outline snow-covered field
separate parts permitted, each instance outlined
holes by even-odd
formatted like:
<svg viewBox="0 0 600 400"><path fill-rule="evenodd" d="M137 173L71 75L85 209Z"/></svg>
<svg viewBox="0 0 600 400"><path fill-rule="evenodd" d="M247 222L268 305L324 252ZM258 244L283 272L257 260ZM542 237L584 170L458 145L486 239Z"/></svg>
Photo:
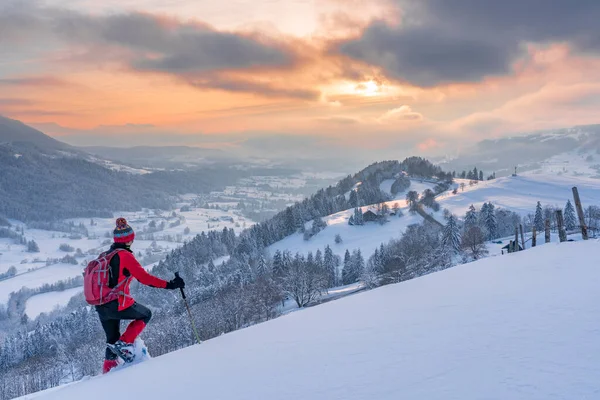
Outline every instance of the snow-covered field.
<svg viewBox="0 0 600 400"><path fill-rule="evenodd" d="M572 187L577 185L584 208L590 205L600 205L600 180L583 176L577 177L543 173L538 171L526 173L515 177L506 177L488 181L482 181L470 186L466 180L457 180L458 192L455 196L450 190L436 197L442 209L433 215L437 220L444 223L441 210L447 209L462 218L472 203L478 208L484 203L491 201L495 206L516 212L524 216L535 211L537 201L541 201L543 205L550 205L563 208L569 198L573 203ZM372 221L362 226L349 226L348 221L354 210L343 211L324 218L328 226L308 241L304 240L302 234L296 233L268 247L271 254L278 250L289 250L293 253L299 252L303 254L316 251L329 245L336 254L343 257L345 250L361 249L364 257L368 258L381 243L386 243L394 238L398 238L409 225L423 222L422 216L409 213L405 200L406 192L397 195L395 200L386 203L391 209L395 203L399 204L404 215L400 218L391 216L388 223L381 225ZM413 179L408 190L414 190L421 194L426 189L433 189L434 184ZM382 181L381 189L387 192L391 191L392 180ZM344 242L336 245L335 237L338 233ZM464 190L459 187L462 181L465 182ZM362 207L364 211L369 207Z"/></svg>
<svg viewBox="0 0 600 400"><path fill-rule="evenodd" d="M473 186L465 185L464 192L460 188L455 196L449 191L437 198L442 208L447 208L453 213L463 216L466 211L472 203L478 208L485 202L491 201L495 206L511 210L524 215L535 212L536 201L541 201L543 205L553 205L564 208L566 202L569 198L573 203L572 187L577 185L584 207L591 205L600 205L600 180L586 177L561 176L539 172L532 172L514 177L504 177L489 181L483 181Z"/></svg>
<svg viewBox="0 0 600 400"><path fill-rule="evenodd" d="M60 291L52 292L36 295L28 299L26 303L26 308L25 312L30 319L34 319L42 313L49 313L58 307L65 306L73 296L83 292L83 288L81 287Z"/></svg>
<svg viewBox="0 0 600 400"><path fill-rule="evenodd" d="M33 229L27 229L26 225L12 220L14 230L16 226L25 227L25 237L29 240L33 240L39 245L40 253L27 253L25 245L16 245L12 239L0 239L0 273L6 272L12 265L17 269L17 275L0 281L0 305L8 302L11 292L17 291L24 287L34 289L63 280L81 275L84 263L106 249L112 241L113 218L95 219L90 219L71 219L76 225L83 224L90 236L77 239L69 238L70 234L62 232ZM178 210L176 219L166 212L160 215L148 210L141 212L118 214L124 216L136 232L136 239L132 248L144 266L149 268L171 251L203 231L221 230L225 227L239 231L252 225L253 222L230 211L214 209L193 209L182 212ZM60 244L67 244L76 249L81 249L83 256L77 258L77 265L53 261L47 264L47 259L59 259L69 254L74 256L75 252L64 252L59 249ZM45 293L42 298L48 302L48 308L43 311L50 311L56 306L68 303L69 298L65 298L65 292ZM143 238L151 233L144 231L153 220L158 225L164 221L165 228L152 233L155 239ZM38 307L28 310L28 316L38 315ZM168 226L179 219L182 223L173 227ZM30 299L35 303L41 294Z"/></svg>
<svg viewBox="0 0 600 400"><path fill-rule="evenodd" d="M391 216L388 223L381 225L372 221L362 226L350 226L347 221L354 214L354 209L344 211L322 218L328 226L308 241L305 241L301 233L293 234L269 247L269 251L272 255L277 250L283 251L288 250L294 254L298 252L302 254L313 253L320 249L322 251L328 244L336 255L343 257L346 250L360 249L364 256L369 257L382 243L386 243L393 238L398 238L409 225L423 222L423 218L417 214L411 214L408 209L405 198L406 192L398 194L395 199L386 203L390 209L397 203L403 213L402 217ZM434 188L434 184L413 180L409 189L421 193L425 190ZM381 190L390 193L393 180L384 180L380 186ZM343 242L339 244L334 243L336 235L340 235ZM362 207L363 213L370 207ZM306 227L310 228L311 224L309 222Z"/></svg>
<svg viewBox="0 0 600 400"><path fill-rule="evenodd" d="M430 400L509 399L597 399L600 393L600 318L600 269L591 261L600 258L600 242L590 241L548 245L502 257L492 257L398 284L388 286L301 311L258 325L215 338L200 345L174 352L126 369L24 398L55 399L105 399L107 388L126 388L136 381L135 396L149 400L170 398L251 399L345 399L426 399Z"/></svg>

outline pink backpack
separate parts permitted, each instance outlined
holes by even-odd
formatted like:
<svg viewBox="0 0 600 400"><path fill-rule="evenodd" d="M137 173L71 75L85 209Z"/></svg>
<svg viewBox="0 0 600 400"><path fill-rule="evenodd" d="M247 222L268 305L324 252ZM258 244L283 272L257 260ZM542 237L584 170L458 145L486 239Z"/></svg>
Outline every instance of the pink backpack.
<svg viewBox="0 0 600 400"><path fill-rule="evenodd" d="M117 299L119 294L118 289L120 285L118 285L113 288L109 288L109 281L111 274L110 262L113 256L118 253L121 249L116 249L115 251L102 253L97 259L90 261L84 271L84 295L88 304L93 305L101 305Z"/></svg>

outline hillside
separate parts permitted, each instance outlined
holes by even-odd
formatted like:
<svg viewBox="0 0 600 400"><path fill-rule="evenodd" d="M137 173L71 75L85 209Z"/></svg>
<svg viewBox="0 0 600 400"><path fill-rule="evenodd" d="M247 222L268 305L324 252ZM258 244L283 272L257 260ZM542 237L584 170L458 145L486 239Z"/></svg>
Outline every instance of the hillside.
<svg viewBox="0 0 600 400"><path fill-rule="evenodd" d="M0 115L0 144L10 143L14 144L19 143L28 143L34 145L40 149L67 150L75 150L71 146L54 139L35 129L17 120L7 118Z"/></svg>
<svg viewBox="0 0 600 400"><path fill-rule="evenodd" d="M440 165L446 170L456 170L471 169L475 166L487 172L495 171L499 177L509 175L514 171L514 167L518 166L520 171L543 170L548 171L548 166L556 166L556 161L561 162L558 171L572 175L583 173L593 176L599 175L597 158L600 150L600 125L585 125L568 128L535 132L516 136L483 140L470 147L462 149L459 154L439 160Z"/></svg>
<svg viewBox="0 0 600 400"><path fill-rule="evenodd" d="M563 208L568 198L573 202L572 187L578 187L583 205L587 206L600 204L600 181L594 178L565 176L539 172L530 172L514 177L504 177L489 181L480 182L476 185L465 184L464 190L459 188L457 195L447 192L437 198L442 208L446 208L462 217L472 203L477 207L481 206L484 202L492 201L495 206L511 210L523 215L534 212L536 203L540 201L544 204L554 205Z"/></svg>
<svg viewBox="0 0 600 400"><path fill-rule="evenodd" d="M45 400L104 399L107 387L135 387L136 397L147 399L182 398L241 399L462 399L504 399L595 398L600 386L596 378L600 370L600 343L596 333L600 328L597 316L600 311L600 270L588 261L600 258L600 248L596 241L545 246L508 256L489 258L402 283L385 287L316 307L210 340L201 345L174 352L128 369L28 397Z"/></svg>
<svg viewBox="0 0 600 400"><path fill-rule="evenodd" d="M460 186L461 180L457 180L458 194L453 194L449 191L443 193L436 198L442 210L446 208L462 218L471 204L479 208L484 202L491 202L497 207L516 212L523 217L535 211L536 204L539 200L545 205L563 207L568 199L572 199L572 186L578 186L584 207L600 204L600 187L597 179L585 177L570 177L554 174L529 172L515 177L505 177L487 181L483 181L471 186L467 182L462 190ZM289 250L293 253L299 252L305 254L322 250L329 244L335 254L343 257L345 250L360 249L365 257L369 257L381 243L386 243L395 238L399 238L409 225L423 222L423 217L410 213L405 199L407 191L412 190L422 193L426 189L433 189L434 184L413 179L411 185L407 190L396 195L394 199L385 203L391 208L398 203L402 212L402 217L389 217L389 222L383 225L375 222L369 222L362 226L350 226L347 221L353 213L352 209L333 214L322 219L327 223L327 227L309 240L304 240L302 233L295 233L269 247L270 252ZM390 180L381 183L381 189L389 194L390 190ZM438 221L444 223L442 211L433 214ZM335 235L340 235L343 241L340 245L335 243ZM361 210L365 211L370 207L364 206ZM426 212L430 213L431 209L425 208Z"/></svg>
<svg viewBox="0 0 600 400"><path fill-rule="evenodd" d="M18 121L0 117L0 199L0 216L25 222L54 220L78 217L108 217L116 210L131 211L147 208L169 209L175 196L188 193L205 193L223 188L236 182L239 178L249 176L248 172L226 166L211 166L182 170L148 171L131 169L102 160L60 142Z"/></svg>

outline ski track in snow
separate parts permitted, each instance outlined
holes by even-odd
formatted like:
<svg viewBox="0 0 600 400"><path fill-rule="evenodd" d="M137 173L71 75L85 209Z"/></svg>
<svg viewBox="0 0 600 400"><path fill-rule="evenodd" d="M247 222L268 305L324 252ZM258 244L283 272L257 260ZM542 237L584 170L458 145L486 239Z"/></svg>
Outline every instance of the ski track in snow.
<svg viewBox="0 0 600 400"><path fill-rule="evenodd" d="M170 398L319 400L399 399L458 400L481 399L596 399L600 394L600 318L600 269L591 260L600 259L600 242L589 241L548 245L501 257L492 257L398 284L388 286L301 311L258 325L215 338L204 343L156 358L128 369L24 398L50 400L106 399L106 388L130 387L136 381L135 397L149 400Z"/></svg>

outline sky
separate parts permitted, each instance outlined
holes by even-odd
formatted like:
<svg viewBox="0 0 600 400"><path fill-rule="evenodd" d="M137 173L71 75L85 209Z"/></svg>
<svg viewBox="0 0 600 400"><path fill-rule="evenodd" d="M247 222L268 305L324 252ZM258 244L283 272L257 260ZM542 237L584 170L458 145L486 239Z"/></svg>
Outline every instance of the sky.
<svg viewBox="0 0 600 400"><path fill-rule="evenodd" d="M314 147L387 156L400 152L443 154L483 139L600 122L597 111L600 104L600 2L593 0L315 0L1 0L0 9L0 113L22 121L66 142L84 145L193 145L211 147L234 147L249 140L269 151L310 143Z"/></svg>

